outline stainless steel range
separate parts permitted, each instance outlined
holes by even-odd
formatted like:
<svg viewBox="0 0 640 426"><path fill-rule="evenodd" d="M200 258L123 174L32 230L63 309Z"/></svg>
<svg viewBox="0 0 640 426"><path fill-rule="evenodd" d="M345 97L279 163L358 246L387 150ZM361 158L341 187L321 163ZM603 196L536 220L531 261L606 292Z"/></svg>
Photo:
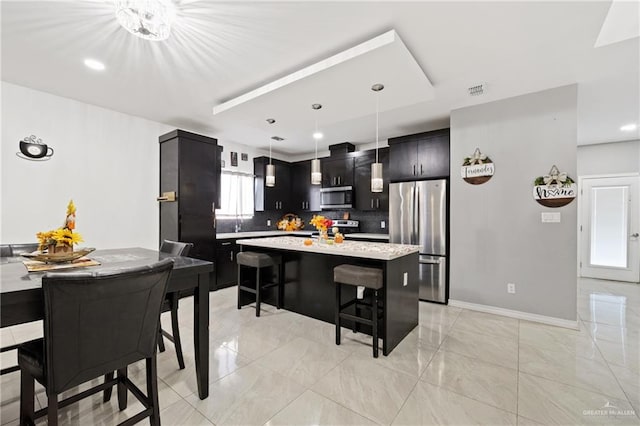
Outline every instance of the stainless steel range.
<svg viewBox="0 0 640 426"><path fill-rule="evenodd" d="M331 236L333 235L332 228L334 227L338 227L340 233L345 234L354 233L359 231L359 221L353 220L336 219L332 219L333 223L332 227L328 229L328 235ZM314 231L311 235L315 236L319 235L319 231Z"/></svg>

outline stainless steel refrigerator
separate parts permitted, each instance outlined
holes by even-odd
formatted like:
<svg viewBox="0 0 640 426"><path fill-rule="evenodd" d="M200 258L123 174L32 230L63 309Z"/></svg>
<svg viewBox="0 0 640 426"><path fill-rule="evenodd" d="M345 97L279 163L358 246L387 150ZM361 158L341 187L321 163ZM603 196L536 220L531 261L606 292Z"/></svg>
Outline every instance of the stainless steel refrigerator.
<svg viewBox="0 0 640 426"><path fill-rule="evenodd" d="M443 303L447 302L448 293L446 288L447 278L447 199L446 180L415 181L389 184L389 231L391 243L420 245L419 263L419 298L423 300Z"/></svg>

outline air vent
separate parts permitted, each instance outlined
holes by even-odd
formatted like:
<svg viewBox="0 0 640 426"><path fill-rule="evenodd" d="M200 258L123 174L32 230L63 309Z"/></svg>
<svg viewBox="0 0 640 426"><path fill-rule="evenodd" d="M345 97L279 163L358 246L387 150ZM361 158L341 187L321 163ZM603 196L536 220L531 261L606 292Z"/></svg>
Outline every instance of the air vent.
<svg viewBox="0 0 640 426"><path fill-rule="evenodd" d="M486 90L486 83L483 83L478 85L472 86L468 88L468 92L470 96L478 96L483 95Z"/></svg>
<svg viewBox="0 0 640 426"><path fill-rule="evenodd" d="M284 139L284 138L277 136L272 136L271 139L280 142L278 141L283 141Z"/></svg>

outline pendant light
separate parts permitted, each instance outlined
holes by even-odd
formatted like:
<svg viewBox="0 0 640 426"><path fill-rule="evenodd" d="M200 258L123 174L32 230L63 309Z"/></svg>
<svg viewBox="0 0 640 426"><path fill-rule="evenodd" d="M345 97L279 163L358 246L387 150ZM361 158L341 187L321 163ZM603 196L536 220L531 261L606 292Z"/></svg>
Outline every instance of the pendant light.
<svg viewBox="0 0 640 426"><path fill-rule="evenodd" d="M269 142L269 163L266 167L266 171L265 184L268 187L274 187L276 182L275 173L275 167L272 163L272 137ZM269 124L275 124L275 119L270 118L266 120Z"/></svg>
<svg viewBox="0 0 640 426"><path fill-rule="evenodd" d="M318 158L318 140L322 139L323 136L321 132L318 131L318 123L317 114L316 112L315 127L315 132L313 133L313 137L315 141L315 158L311 162L311 185L319 185L322 183L321 164L320 160ZM317 111L322 108L322 104L313 104L311 108Z"/></svg>
<svg viewBox="0 0 640 426"><path fill-rule="evenodd" d="M383 180L383 165L379 161L378 153L379 135L379 92L384 89L384 84L374 84L371 88L376 94L376 161L371 166L371 192L376 193L383 192L384 187Z"/></svg>

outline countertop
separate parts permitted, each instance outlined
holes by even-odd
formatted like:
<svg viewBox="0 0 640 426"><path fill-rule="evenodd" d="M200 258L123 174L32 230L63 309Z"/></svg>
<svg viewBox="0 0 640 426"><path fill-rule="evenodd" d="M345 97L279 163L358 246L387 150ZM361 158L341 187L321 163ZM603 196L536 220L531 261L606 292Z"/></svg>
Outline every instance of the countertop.
<svg viewBox="0 0 640 426"><path fill-rule="evenodd" d="M290 231L272 230L274 231L254 231L231 233L217 233L216 238L220 240L229 239L254 238L284 236L290 235L293 236L311 236L313 231L312 230ZM345 234L345 239L374 239L384 241L389 241L389 234L361 233L351 233L349 234Z"/></svg>
<svg viewBox="0 0 640 426"><path fill-rule="evenodd" d="M235 242L240 245L265 248L270 249L276 249L345 256L381 260L391 260L405 256L419 251L420 246L383 243L379 242L345 241L340 244L329 244L321 243L314 239L312 245L308 246L304 245L304 239L291 236L282 236L280 237L274 237L251 239L242 239Z"/></svg>

